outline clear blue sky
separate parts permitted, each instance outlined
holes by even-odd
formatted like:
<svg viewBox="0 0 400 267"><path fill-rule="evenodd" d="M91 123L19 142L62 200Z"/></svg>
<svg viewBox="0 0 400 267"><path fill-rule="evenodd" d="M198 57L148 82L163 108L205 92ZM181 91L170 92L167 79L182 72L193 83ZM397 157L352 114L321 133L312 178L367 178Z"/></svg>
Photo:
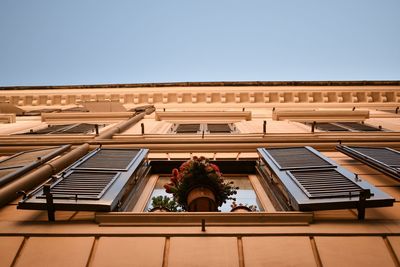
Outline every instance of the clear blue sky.
<svg viewBox="0 0 400 267"><path fill-rule="evenodd" d="M285 80L400 80L400 0L338 0L332 1L310 0L275 1L259 0L210 0L194 1L159 0L127 1L73 0L64 1L46 0L0 0L0 86L19 85L50 85L197 81L254 81Z"/></svg>

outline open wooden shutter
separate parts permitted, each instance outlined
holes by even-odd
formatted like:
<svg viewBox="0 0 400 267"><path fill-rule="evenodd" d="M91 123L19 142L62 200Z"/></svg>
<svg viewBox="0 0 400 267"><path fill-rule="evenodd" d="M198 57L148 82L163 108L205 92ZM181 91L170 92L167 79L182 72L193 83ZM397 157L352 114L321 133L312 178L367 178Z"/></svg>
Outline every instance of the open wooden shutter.
<svg viewBox="0 0 400 267"><path fill-rule="evenodd" d="M0 161L0 186L5 184L13 180L26 173L30 170L55 157L68 149L71 145L65 145L63 146L53 147L42 149L38 149L26 151L16 154L10 157Z"/></svg>
<svg viewBox="0 0 400 267"><path fill-rule="evenodd" d="M359 147L339 145L336 149L348 155L353 158L365 163L370 166L397 179L400 179L400 152L389 148L375 147Z"/></svg>
<svg viewBox="0 0 400 267"><path fill-rule="evenodd" d="M26 133L27 134L86 134L90 133L95 132L95 124L81 123L82 124L77 124L57 125L51 125L46 128Z"/></svg>
<svg viewBox="0 0 400 267"><path fill-rule="evenodd" d="M82 124L78 124L71 127L67 127L61 131L55 133L66 134L85 134L95 132L95 124L80 123Z"/></svg>
<svg viewBox="0 0 400 267"><path fill-rule="evenodd" d="M200 124L179 124L176 129L176 133L186 133L184 134L194 133L194 134L198 132L200 129Z"/></svg>
<svg viewBox="0 0 400 267"><path fill-rule="evenodd" d="M340 122L339 125L349 128L356 131L381 131L381 129L375 127L360 123L356 122Z"/></svg>
<svg viewBox="0 0 400 267"><path fill-rule="evenodd" d="M76 162L63 172L59 176L56 180L50 180L46 183L51 183L50 190L53 204L50 205L56 210L81 210L112 211L117 209L122 201L129 195L129 192L138 180L148 172L148 165L145 159L148 152L148 149L104 149L98 148L85 156ZM18 208L23 209L49 209L48 197L44 192L44 186L42 185L30 194L18 204Z"/></svg>
<svg viewBox="0 0 400 267"><path fill-rule="evenodd" d="M282 192L286 197L293 209L303 211L321 210L330 209L343 209L364 207L393 206L394 199L387 195L368 183L359 179L352 173L343 168L311 147L296 147L294 148L257 148L262 161L259 166L261 172L272 177L284 188ZM364 195L370 193L371 197L360 204L360 195Z"/></svg>
<svg viewBox="0 0 400 267"><path fill-rule="evenodd" d="M69 125L50 125L46 128L35 131L32 131L25 134L52 134L57 133L61 131L67 127L71 126Z"/></svg>
<svg viewBox="0 0 400 267"><path fill-rule="evenodd" d="M224 123L226 124L207 124L208 131L211 133L231 133L232 130L231 129L229 125L229 124Z"/></svg>

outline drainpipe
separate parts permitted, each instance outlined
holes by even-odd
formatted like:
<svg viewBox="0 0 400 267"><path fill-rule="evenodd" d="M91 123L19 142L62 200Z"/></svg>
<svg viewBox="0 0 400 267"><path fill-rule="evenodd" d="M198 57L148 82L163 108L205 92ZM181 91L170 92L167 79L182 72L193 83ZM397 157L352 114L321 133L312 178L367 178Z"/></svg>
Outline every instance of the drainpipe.
<svg viewBox="0 0 400 267"><path fill-rule="evenodd" d="M59 172L67 167L86 154L89 150L89 144L85 143L74 149L66 154L55 160L51 162L46 163L37 169L28 174L21 177L19 179L9 183L0 189L0 207L10 202L18 197L17 192L22 191L27 191L48 179L53 175Z"/></svg>
<svg viewBox="0 0 400 267"><path fill-rule="evenodd" d="M144 108L138 112L132 117L129 119L118 124L112 128L108 130L103 132L98 136L94 139L96 140L103 139L112 139L113 135L119 133L121 133L129 128L134 125L145 117L145 115L149 115L155 111L155 107L153 106L145 106L145 108Z"/></svg>

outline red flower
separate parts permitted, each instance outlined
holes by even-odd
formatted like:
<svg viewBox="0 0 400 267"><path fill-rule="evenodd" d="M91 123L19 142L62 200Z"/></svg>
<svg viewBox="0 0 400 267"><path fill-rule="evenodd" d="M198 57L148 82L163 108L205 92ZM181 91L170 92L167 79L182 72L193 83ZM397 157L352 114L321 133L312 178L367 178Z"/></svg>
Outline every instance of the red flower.
<svg viewBox="0 0 400 267"><path fill-rule="evenodd" d="M220 170L218 166L214 164L210 163L209 165L218 173L220 173Z"/></svg>

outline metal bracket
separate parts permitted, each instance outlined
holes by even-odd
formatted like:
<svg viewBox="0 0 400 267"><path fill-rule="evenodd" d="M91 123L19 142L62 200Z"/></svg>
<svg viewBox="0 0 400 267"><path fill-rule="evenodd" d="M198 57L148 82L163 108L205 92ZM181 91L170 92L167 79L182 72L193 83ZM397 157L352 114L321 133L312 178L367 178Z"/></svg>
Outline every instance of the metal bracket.
<svg viewBox="0 0 400 267"><path fill-rule="evenodd" d="M43 193L44 193L46 197L46 201L48 216L48 220L51 221L55 221L55 209L53 201L53 196L51 192L50 191L51 184L45 184L43 187Z"/></svg>
<svg viewBox="0 0 400 267"><path fill-rule="evenodd" d="M365 189L365 190L360 191L359 197L359 201L357 207L358 215L358 219L360 220L364 220L365 218L365 203L366 199L367 199L371 197L371 192L369 189Z"/></svg>

